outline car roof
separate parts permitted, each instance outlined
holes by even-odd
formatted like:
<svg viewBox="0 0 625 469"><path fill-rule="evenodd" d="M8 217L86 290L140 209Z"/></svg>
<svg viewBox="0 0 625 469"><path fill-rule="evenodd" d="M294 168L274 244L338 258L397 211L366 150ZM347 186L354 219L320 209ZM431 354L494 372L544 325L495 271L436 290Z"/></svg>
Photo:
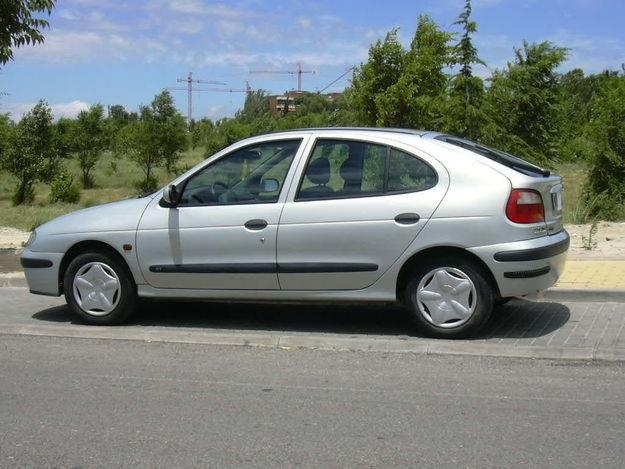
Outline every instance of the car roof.
<svg viewBox="0 0 625 469"><path fill-rule="evenodd" d="M313 128L301 128L284 130L280 130L268 133L269 134L279 134L295 132L317 132L324 131L322 132L330 131L343 132L347 131L352 132L371 132L390 133L410 135L418 136L420 137L432 134L438 134L434 132L422 130L399 128L366 127L317 127Z"/></svg>

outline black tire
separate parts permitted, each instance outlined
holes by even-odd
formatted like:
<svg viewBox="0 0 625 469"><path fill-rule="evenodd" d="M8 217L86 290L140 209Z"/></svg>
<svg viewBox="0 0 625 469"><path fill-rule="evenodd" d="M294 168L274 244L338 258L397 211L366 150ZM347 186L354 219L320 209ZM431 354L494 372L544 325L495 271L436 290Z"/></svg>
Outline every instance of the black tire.
<svg viewBox="0 0 625 469"><path fill-rule="evenodd" d="M480 265L473 261L459 257L446 256L426 260L413 271L404 293L404 301L409 310L411 316L417 327L427 335L438 338L455 339L465 338L476 334L487 322L492 312L494 304L494 293L488 275ZM469 319L457 326L449 327L442 327L431 322L420 310L416 295L419 284L428 274L437 269L447 267L459 270L471 280L475 289L475 297L470 293L471 303L475 307Z"/></svg>
<svg viewBox="0 0 625 469"><path fill-rule="evenodd" d="M93 325L114 325L126 322L134 312L137 302L136 288L133 279L125 266L113 256L104 252L89 252L78 255L71 261L64 275L64 292L67 303L76 314L86 323ZM84 311L79 304L80 298L76 299L73 284L76 274L86 265L94 262L103 264L115 273L119 281L119 288L114 297L116 305L110 312L94 314Z"/></svg>
<svg viewBox="0 0 625 469"><path fill-rule="evenodd" d="M500 306L504 305L515 298L516 297L500 297L495 300L495 306Z"/></svg>

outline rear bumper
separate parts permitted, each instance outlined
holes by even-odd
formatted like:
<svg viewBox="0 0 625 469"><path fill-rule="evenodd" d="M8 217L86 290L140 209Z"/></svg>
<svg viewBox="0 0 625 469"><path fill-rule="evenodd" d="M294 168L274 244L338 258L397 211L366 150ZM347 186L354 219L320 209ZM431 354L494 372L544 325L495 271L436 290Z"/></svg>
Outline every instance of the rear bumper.
<svg viewBox="0 0 625 469"><path fill-rule="evenodd" d="M523 241L473 248L468 250L480 257L490 269L498 285L501 297L523 296L537 293L554 285L560 277L563 271L568 251L570 240L568 233L563 230L556 234Z"/></svg>
<svg viewBox="0 0 625 469"><path fill-rule="evenodd" d="M59 285L59 270L63 255L62 253L55 253L33 252L26 248L21 255L20 260L31 293L55 296L60 296Z"/></svg>

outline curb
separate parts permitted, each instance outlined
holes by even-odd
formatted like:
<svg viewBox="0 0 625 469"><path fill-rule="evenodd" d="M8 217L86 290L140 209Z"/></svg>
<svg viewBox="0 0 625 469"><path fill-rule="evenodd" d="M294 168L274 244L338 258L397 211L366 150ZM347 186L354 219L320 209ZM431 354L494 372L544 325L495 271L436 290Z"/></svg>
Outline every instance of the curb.
<svg viewBox="0 0 625 469"><path fill-rule="evenodd" d="M583 302L610 302L625 303L625 289L586 289L564 288L551 288L538 294L538 301Z"/></svg>
<svg viewBox="0 0 625 469"><path fill-rule="evenodd" d="M69 328L61 326L0 325L0 335L18 335L89 339L140 341L151 343L171 343L228 346L265 347L285 350L294 349L395 353L410 353L418 355L443 355L564 360L604 361L617 362L625 361L625 349L601 349L590 347L562 347L528 346L474 343L467 341L458 341L400 338L374 338L365 336L359 337L355 336L347 337L320 335L286 335L266 333L211 332L197 331L170 331L150 330L136 331L121 327L82 326Z"/></svg>

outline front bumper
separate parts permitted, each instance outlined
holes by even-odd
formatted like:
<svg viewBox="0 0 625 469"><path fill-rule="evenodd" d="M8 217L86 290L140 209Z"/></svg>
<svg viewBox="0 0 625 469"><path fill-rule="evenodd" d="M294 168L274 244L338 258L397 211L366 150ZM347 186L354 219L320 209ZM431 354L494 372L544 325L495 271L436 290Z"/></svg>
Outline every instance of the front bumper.
<svg viewBox="0 0 625 469"><path fill-rule="evenodd" d="M562 274L565 265L570 239L567 231L563 230L556 234L528 240L473 248L468 250L480 257L490 269L498 285L501 297L525 296L537 293L554 285Z"/></svg>
<svg viewBox="0 0 625 469"><path fill-rule="evenodd" d="M59 271L61 262L63 257L63 253L54 253L34 252L29 249L23 251L20 259L26 278L31 293L55 296L60 296L59 285Z"/></svg>

